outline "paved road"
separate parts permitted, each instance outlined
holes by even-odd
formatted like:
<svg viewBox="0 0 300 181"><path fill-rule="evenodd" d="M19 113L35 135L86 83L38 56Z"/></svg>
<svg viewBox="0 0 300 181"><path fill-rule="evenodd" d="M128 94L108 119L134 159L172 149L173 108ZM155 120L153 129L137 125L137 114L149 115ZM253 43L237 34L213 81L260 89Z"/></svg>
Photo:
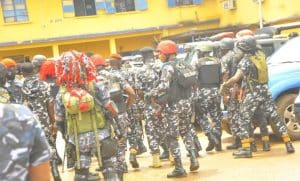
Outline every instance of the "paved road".
<svg viewBox="0 0 300 181"><path fill-rule="evenodd" d="M271 146L271 152L263 152L258 138L258 152L253 154L254 157L250 159L234 159L232 156L232 151L227 151L206 153L205 151L201 152L201 157L198 159L200 163L200 169L196 172L189 172L189 159L186 155L186 152L182 144L181 145L184 166L188 173L188 177L179 179L167 179L166 174L172 170L174 166L170 166L169 162L163 162L163 167L158 169L148 168L152 161L149 152L139 156L138 160L140 164L140 168L136 170L132 169L129 163L129 172L125 176L125 181L162 181L166 180L170 181L174 180L189 181L193 180L194 181L296 181L300 180L300 141L293 142L297 152L293 154L287 154L283 143L272 137ZM62 175L64 181L72 180L74 173L73 171L69 172L64 172ZM231 138L228 134L224 133L223 140L223 146L224 148L230 143ZM207 139L203 134L199 134L200 140L203 147L207 146ZM96 164L94 161L92 171L95 169Z"/></svg>

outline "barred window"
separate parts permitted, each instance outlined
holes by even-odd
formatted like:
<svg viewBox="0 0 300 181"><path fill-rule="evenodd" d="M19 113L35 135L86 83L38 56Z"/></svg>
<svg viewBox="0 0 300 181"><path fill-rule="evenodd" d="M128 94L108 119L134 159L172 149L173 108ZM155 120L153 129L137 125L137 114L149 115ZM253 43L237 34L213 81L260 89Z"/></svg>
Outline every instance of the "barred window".
<svg viewBox="0 0 300 181"><path fill-rule="evenodd" d="M2 9L3 13L4 22L8 23L13 22L23 22L28 21L28 14L25 0L1 0Z"/></svg>
<svg viewBox="0 0 300 181"><path fill-rule="evenodd" d="M75 15L76 16L87 16L96 15L96 11L95 0L72 0L74 1Z"/></svg>
<svg viewBox="0 0 300 181"><path fill-rule="evenodd" d="M177 6L186 5L190 5L194 4L193 1L194 0L176 0L176 4Z"/></svg>
<svg viewBox="0 0 300 181"><path fill-rule="evenodd" d="M114 0L114 4L116 9L116 12L122 12L135 11L135 4L134 0Z"/></svg>
<svg viewBox="0 0 300 181"><path fill-rule="evenodd" d="M169 8L170 7L184 6L189 5L198 5L204 2L202 1L204 0L167 0Z"/></svg>

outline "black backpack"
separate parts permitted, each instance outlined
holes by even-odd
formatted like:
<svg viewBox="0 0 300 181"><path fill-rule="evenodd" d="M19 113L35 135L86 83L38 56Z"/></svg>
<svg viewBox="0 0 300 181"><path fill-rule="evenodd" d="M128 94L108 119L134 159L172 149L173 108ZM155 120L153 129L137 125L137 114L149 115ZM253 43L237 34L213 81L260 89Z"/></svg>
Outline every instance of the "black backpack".
<svg viewBox="0 0 300 181"><path fill-rule="evenodd" d="M170 64L174 69L173 79L172 80L170 84L170 87L167 94L161 96L161 98L159 95L158 103L163 104L167 103L169 104L173 104L183 99L189 99L191 95L193 86L197 86L197 73L193 68L192 66L184 62L180 61L173 61L175 62L171 62L167 63Z"/></svg>

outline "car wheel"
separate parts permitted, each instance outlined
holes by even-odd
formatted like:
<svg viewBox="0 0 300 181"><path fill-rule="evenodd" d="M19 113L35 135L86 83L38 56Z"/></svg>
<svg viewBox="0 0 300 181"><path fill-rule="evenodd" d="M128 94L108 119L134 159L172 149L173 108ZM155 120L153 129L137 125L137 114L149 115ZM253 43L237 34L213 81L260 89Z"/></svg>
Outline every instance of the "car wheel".
<svg viewBox="0 0 300 181"><path fill-rule="evenodd" d="M291 139L296 140L296 139L300 139L300 127L299 123L296 122L294 112L294 102L297 96L297 94L291 93L290 94L286 94L279 97L276 102L277 106L278 113L284 121L287 126L289 135L290 135ZM274 129L274 124L273 126L271 122L271 126L274 132L278 135L280 135L276 129Z"/></svg>

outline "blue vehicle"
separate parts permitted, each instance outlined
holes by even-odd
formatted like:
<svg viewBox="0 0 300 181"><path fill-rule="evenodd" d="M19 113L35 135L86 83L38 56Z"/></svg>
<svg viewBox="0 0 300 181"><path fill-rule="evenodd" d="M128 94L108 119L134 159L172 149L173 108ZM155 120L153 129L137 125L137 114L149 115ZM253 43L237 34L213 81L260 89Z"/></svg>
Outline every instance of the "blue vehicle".
<svg viewBox="0 0 300 181"><path fill-rule="evenodd" d="M272 97L274 101L276 101L278 112L285 122L288 128L289 135L294 139L300 139L300 127L299 123L295 120L294 109L294 102L298 94L300 86L300 36L292 39L287 42L268 59L269 77L269 88L272 93Z"/></svg>

